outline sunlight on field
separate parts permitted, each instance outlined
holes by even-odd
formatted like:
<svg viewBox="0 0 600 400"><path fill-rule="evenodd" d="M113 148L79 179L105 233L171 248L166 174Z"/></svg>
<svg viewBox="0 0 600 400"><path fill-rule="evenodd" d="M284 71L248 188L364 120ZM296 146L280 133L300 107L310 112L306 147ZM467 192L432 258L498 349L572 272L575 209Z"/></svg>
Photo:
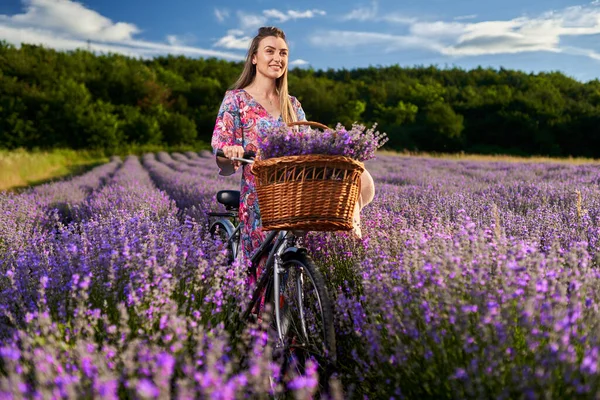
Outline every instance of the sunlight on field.
<svg viewBox="0 0 600 400"><path fill-rule="evenodd" d="M18 150L12 151L0 150L0 190L7 190L30 185L69 175L81 173L88 167L101 163L107 162L108 158L102 156L88 151L78 151L67 149L59 149L61 150L41 151L34 151Z"/></svg>

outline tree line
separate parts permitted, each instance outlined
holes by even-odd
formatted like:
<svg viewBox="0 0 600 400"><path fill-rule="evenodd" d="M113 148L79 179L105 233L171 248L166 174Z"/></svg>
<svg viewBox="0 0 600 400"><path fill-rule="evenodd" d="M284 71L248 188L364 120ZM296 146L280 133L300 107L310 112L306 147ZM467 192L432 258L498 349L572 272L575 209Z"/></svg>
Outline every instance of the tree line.
<svg viewBox="0 0 600 400"><path fill-rule="evenodd" d="M387 147L397 150L535 155L600 157L600 83L598 79L583 83L557 72L532 74L506 69L477 68L473 70L391 66L332 70L294 69L289 72L290 93L300 99L308 119L334 126L339 122L347 126L356 121L369 126L374 123L390 137ZM176 146L180 145L203 146L210 142L216 116L224 94L241 72L242 63L213 59L193 59L180 56L165 56L152 59L138 59L115 54L99 55L83 50L61 52L34 45L23 45L19 48L0 41L0 148L44 148L103 149L109 154L126 145Z"/></svg>

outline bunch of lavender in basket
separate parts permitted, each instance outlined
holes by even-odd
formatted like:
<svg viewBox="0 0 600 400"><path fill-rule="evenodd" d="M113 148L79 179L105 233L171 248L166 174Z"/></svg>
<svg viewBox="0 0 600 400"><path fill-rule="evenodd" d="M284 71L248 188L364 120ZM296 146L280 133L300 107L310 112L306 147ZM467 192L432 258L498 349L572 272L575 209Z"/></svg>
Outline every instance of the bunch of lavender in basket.
<svg viewBox="0 0 600 400"><path fill-rule="evenodd" d="M348 131L342 124L338 123L335 129L328 129L324 130L299 126L290 127L285 124L281 124L276 126L261 138L259 142L259 148L262 159L286 156L307 155L312 154L345 156L360 161L364 161L375 158L375 151L388 141L387 134L375 131L377 124L368 129L362 124L354 123Z"/></svg>

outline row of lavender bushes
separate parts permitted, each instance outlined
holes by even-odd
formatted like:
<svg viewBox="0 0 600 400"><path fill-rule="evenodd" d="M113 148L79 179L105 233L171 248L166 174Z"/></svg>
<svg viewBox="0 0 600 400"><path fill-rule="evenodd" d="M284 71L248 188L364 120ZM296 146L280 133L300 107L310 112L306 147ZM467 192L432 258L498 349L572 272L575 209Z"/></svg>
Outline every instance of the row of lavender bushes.
<svg viewBox="0 0 600 400"><path fill-rule="evenodd" d="M366 164L377 184L375 201L363 210L364 239L358 242L345 233L311 233L305 242L326 277L335 305L339 369L332 396L352 398L593 398L600 388L598 373L598 309L599 165L587 165L457 161L410 157L382 156ZM195 154L161 153L126 159L110 181L80 202L70 224L59 224L59 228L31 230L26 239L3 235L0 247L6 256L1 261L2 331L0 391L32 398L39 394L73 397L189 398L196 396L230 398L253 397L284 391L299 398L309 397L316 384L315 376L295 377L283 387L272 387L269 377L277 370L270 360L266 334L255 326L239 328L236 319L249 294L242 267L225 268L215 244L205 236L205 212L216 207L212 199L217 189L239 186L239 175L232 178L217 177L213 158ZM10 227L14 220L3 194L0 211L0 224ZM39 210L28 219L32 224L48 212ZM11 196L13 202L25 202L20 196Z"/></svg>
<svg viewBox="0 0 600 400"><path fill-rule="evenodd" d="M599 278L598 268L600 191L597 185L600 175L599 165L489 163L412 158L381 157L368 166L378 183L376 201L363 211L367 237L358 245L336 234L315 234L309 241L312 254L326 272L330 291L336 295L336 328L346 388L354 397L431 399L456 398L595 398L600 388L598 372Z"/></svg>
<svg viewBox="0 0 600 400"><path fill-rule="evenodd" d="M201 223L189 217L183 220L174 200L156 187L149 173L136 157L127 157L111 178L79 203L77 195L72 198L78 205L69 224L57 224L39 236L35 232L9 257L2 253L0 284L0 397L49 398L219 398L261 397L282 392L296 393L300 397L312 390L316 382L313 371L307 376L290 377L285 383L275 383L277 368L271 360L271 348L264 330L256 325L238 325L239 311L249 298L245 272L241 267L225 267L223 255L206 235ZM9 206L0 213L3 223L10 224ZM6 245L11 248L21 243L7 236ZM61 182L67 204L68 182Z"/></svg>
<svg viewBox="0 0 600 400"><path fill-rule="evenodd" d="M95 190L103 185L121 165L121 160L117 157L112 157L110 162L99 166L86 173L67 181L63 181L41 185L19 194L11 192L0 192L0 209L2 213L0 220L0 252L5 258L18 256L19 252L23 251L29 241L34 239L43 240L45 236L56 224L71 220L72 211L81 205L86 198Z"/></svg>

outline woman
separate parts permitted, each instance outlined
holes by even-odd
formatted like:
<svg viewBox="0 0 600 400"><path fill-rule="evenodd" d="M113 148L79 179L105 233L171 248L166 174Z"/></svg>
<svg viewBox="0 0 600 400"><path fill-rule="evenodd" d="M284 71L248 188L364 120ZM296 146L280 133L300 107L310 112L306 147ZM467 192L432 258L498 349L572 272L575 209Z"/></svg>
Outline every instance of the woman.
<svg viewBox="0 0 600 400"><path fill-rule="evenodd" d="M289 53L284 32L276 27L261 27L252 41L247 54L243 72L231 89L227 91L218 114L211 143L214 150L221 149L227 158L216 157L222 175L230 175L238 169L241 164L229 160L234 157L242 157L245 151L257 151L259 135L269 131L270 127L283 122L287 123L305 119L305 114L299 101L288 93L288 57ZM265 233L261 230L260 215L255 187L255 178L251 172L251 166L243 165L239 215L241 226L241 253L244 260L249 260L253 252L265 238ZM356 205L355 215L356 227L355 232L360 235L358 211L370 201L372 197Z"/></svg>

